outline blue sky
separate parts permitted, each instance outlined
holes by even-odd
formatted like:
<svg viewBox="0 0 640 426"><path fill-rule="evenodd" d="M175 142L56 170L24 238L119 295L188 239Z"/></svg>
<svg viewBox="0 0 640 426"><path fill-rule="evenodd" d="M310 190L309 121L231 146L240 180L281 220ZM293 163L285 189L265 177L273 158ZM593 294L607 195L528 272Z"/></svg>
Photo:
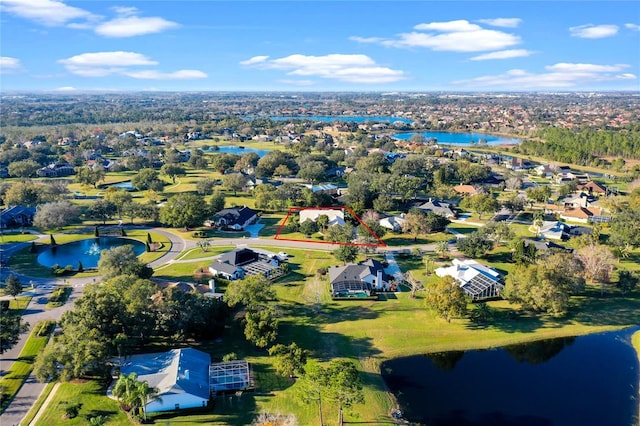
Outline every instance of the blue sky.
<svg viewBox="0 0 640 426"><path fill-rule="evenodd" d="M241 1L130 1L0 0L0 90L48 90L289 91L554 91L640 90L640 2L634 1L466 1Z"/></svg>

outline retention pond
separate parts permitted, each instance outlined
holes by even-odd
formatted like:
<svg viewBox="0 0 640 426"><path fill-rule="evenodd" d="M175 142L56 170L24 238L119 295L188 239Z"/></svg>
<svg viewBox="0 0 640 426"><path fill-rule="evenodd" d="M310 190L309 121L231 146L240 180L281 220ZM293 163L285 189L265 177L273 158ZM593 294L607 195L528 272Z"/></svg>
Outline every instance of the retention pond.
<svg viewBox="0 0 640 426"><path fill-rule="evenodd" d="M639 371L637 354L631 344L631 336L640 326L623 330L582 336L540 341L488 350L441 353L393 359L382 364L382 374L388 386L397 398L405 419L419 424L437 426L638 426Z"/></svg>

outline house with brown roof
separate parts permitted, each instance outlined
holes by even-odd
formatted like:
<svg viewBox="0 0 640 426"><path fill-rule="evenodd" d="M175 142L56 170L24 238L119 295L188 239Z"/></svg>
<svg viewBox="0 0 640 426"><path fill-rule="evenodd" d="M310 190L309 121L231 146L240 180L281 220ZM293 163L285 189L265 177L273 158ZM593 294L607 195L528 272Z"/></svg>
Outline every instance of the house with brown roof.
<svg viewBox="0 0 640 426"><path fill-rule="evenodd" d="M585 184L578 185L577 188L579 190L587 193L592 196L603 196L607 194L607 189L603 186L594 181L590 181Z"/></svg>
<svg viewBox="0 0 640 426"><path fill-rule="evenodd" d="M458 194L469 195L475 195L484 193L484 189L482 188L467 184L462 184L458 185L453 188Z"/></svg>

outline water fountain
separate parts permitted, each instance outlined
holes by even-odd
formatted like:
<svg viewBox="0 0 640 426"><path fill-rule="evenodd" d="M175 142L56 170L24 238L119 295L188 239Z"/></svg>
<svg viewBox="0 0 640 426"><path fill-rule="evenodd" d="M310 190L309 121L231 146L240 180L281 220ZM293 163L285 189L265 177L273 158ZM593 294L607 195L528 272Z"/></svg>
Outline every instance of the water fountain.
<svg viewBox="0 0 640 426"><path fill-rule="evenodd" d="M85 254L92 256L94 256L99 255L101 250L99 245L97 241L94 241L90 248L86 251L85 250Z"/></svg>

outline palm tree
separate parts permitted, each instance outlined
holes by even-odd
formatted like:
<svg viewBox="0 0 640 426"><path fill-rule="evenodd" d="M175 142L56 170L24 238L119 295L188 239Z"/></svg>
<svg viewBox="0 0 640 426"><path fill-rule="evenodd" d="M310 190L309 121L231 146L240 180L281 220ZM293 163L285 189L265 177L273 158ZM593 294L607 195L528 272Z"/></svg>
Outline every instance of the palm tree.
<svg viewBox="0 0 640 426"><path fill-rule="evenodd" d="M144 420L146 423L146 405L155 400L161 401L158 389L153 387L149 386L148 382L144 381L140 381L135 383L134 387L135 403L135 407L140 409L142 411Z"/></svg>
<svg viewBox="0 0 640 426"><path fill-rule="evenodd" d="M447 241L443 241L439 243L438 243L435 250L438 255L439 258L444 258L448 252L449 250L448 243Z"/></svg>
<svg viewBox="0 0 640 426"><path fill-rule="evenodd" d="M132 409L134 405L136 397L134 391L137 381L137 373L131 373L127 375L121 373L112 389L112 394L119 400L124 411L128 411Z"/></svg>

